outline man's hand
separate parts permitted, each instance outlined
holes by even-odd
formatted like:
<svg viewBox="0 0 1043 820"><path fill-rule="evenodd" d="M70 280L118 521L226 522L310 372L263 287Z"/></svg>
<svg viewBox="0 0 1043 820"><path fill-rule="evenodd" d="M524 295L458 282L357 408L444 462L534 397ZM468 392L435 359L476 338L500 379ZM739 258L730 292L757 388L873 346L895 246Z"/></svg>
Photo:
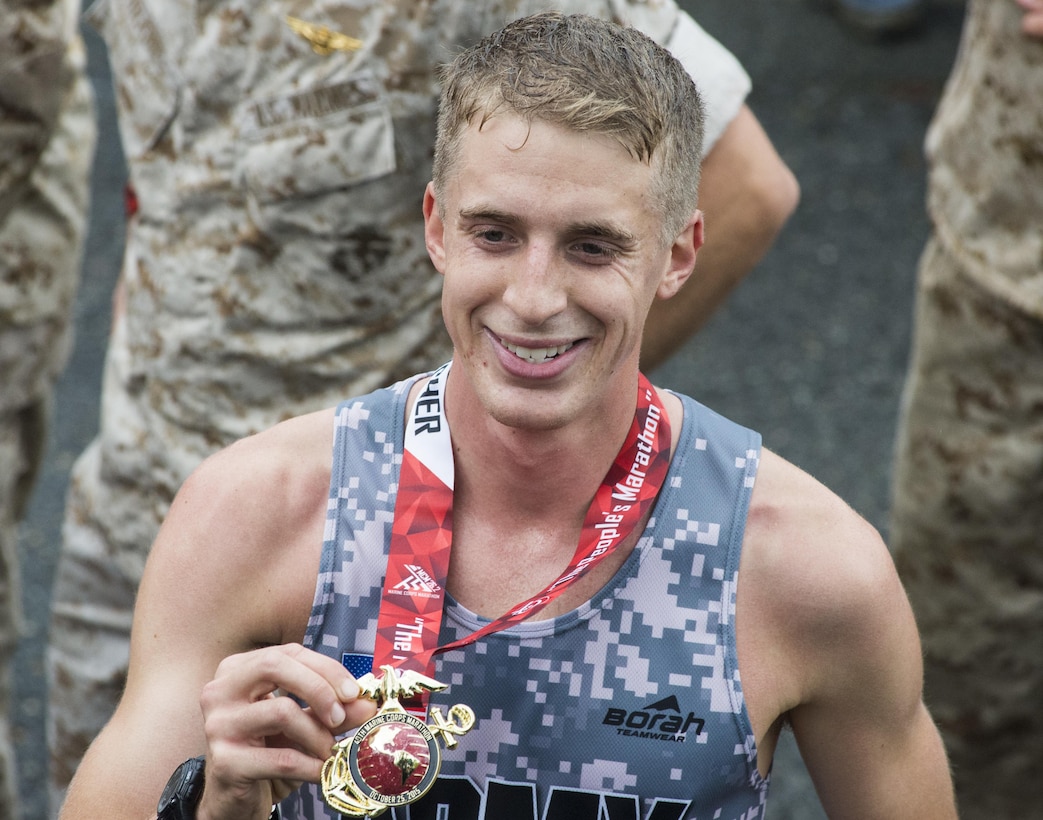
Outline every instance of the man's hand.
<svg viewBox="0 0 1043 820"><path fill-rule="evenodd" d="M1043 39L1043 0L1015 0L1018 4L1025 12L1023 17L1022 28L1027 35L1038 38Z"/></svg>
<svg viewBox="0 0 1043 820"><path fill-rule="evenodd" d="M376 712L375 704L361 695L354 678L337 661L294 644L269 647L229 657L220 663L213 681L205 686L200 699L207 744L206 787L196 815L202 820L229 820L267 818L273 804L285 798L304 781L318 782L323 761L330 755L336 736L364 722Z"/></svg>

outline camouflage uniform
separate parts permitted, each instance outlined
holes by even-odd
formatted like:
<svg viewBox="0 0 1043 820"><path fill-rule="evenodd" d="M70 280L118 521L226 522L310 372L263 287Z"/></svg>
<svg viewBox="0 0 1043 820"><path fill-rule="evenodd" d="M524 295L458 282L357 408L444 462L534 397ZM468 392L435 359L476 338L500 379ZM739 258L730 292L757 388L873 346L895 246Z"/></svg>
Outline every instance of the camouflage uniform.
<svg viewBox="0 0 1043 820"><path fill-rule="evenodd" d="M929 205L936 228L921 261L914 352L900 427L891 536L897 562L918 617L926 655L926 700L943 732L951 759L963 819L1034 817L1043 803L1043 780L1037 774L1043 755L1043 434L1043 44L1019 33L1021 12L1012 0L971 0L958 58L928 135Z"/></svg>
<svg viewBox="0 0 1043 820"><path fill-rule="evenodd" d="M70 345L72 310L78 279L88 203L88 186L95 136L91 91L85 73L85 53L78 35L79 0L0 0L0 733L0 820L14 817L15 789L14 755L9 732L10 692L10 660L17 642L20 607L16 543L17 530L43 455L49 398L54 383L65 364Z"/></svg>
<svg viewBox="0 0 1043 820"><path fill-rule="evenodd" d="M83 752L115 706L123 683L133 600L149 547L178 487L200 460L225 444L282 420L376 388L447 360L451 348L440 315L440 281L426 256L421 216L422 193L430 174L437 98L435 67L506 20L544 8L546 1L297 0L260 4L239 0L102 0L89 12L107 40L120 108L120 129L139 209L129 228L122 280L127 308L115 325L105 367L101 432L74 467L53 601L49 661L53 804L57 803ZM708 90L710 139L716 139L739 110L750 82L734 58L667 0L567 0L554 6L629 20L676 50L687 50L687 61ZM360 39L358 50L319 54L286 24L286 14Z"/></svg>

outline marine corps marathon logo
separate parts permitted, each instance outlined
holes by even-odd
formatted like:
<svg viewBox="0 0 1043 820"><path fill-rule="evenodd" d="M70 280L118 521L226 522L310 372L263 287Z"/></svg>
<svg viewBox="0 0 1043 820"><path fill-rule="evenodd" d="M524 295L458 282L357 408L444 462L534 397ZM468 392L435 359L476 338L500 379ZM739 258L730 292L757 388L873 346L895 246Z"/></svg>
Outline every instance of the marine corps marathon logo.
<svg viewBox="0 0 1043 820"><path fill-rule="evenodd" d="M406 564L404 568L408 572L408 576L393 586L391 591L395 594L418 595L429 597L435 596L442 590L438 584L423 567L415 564Z"/></svg>

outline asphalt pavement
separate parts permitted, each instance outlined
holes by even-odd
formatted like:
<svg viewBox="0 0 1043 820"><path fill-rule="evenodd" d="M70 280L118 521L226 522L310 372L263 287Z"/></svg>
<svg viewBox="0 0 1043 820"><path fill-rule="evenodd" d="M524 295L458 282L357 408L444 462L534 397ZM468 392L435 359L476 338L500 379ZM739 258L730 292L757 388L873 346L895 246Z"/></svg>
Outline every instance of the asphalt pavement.
<svg viewBox="0 0 1043 820"><path fill-rule="evenodd" d="M955 53L963 11L960 0L936 0L925 26L916 36L880 42L851 35L828 12L826 0L692 0L680 3L741 59L754 80L749 103L802 186L802 203L771 252L702 331L652 376L656 382L690 394L721 413L762 432L765 444L832 487L886 536L891 452L909 342L916 263L929 228L924 208L923 135ZM15 732L24 820L46 817L43 656L47 633L49 590L59 546L64 497L70 465L97 431L101 372L110 317L110 300L122 253L124 167L114 120L114 101L103 46L95 33L86 30L101 133L94 172L92 217L76 314L77 340L67 371L58 385L47 457L21 536L25 636L15 660ZM776 762L768 819L813 820L824 817L791 736L786 735Z"/></svg>

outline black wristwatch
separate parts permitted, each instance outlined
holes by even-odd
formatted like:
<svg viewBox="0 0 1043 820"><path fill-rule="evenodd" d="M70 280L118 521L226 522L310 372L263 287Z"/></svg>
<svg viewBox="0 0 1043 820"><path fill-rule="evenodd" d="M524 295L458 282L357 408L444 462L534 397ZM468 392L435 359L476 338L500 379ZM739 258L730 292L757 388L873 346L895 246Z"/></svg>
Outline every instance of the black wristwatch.
<svg viewBox="0 0 1043 820"><path fill-rule="evenodd" d="M188 760L180 764L168 781L163 791L157 806L157 820L195 820L197 807L203 792L205 781L205 756L199 756ZM272 807L268 820L282 820L281 807L277 804Z"/></svg>
<svg viewBox="0 0 1043 820"><path fill-rule="evenodd" d="M157 820L195 820L197 807L205 786L205 757L201 756L187 760L180 764L168 781L163 791L157 806Z"/></svg>

